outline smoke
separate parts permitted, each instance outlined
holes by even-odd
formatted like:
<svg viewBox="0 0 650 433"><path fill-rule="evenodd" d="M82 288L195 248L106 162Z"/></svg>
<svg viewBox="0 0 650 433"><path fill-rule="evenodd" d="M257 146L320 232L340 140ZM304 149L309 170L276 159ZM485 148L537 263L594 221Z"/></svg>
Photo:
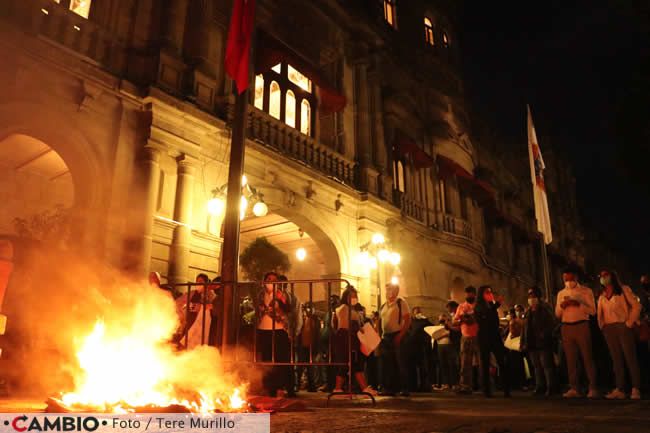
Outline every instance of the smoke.
<svg viewBox="0 0 650 433"><path fill-rule="evenodd" d="M259 381L259 376L249 367L240 373L227 369L215 347L202 346L194 350L178 352L169 342L179 325L176 304L169 292L150 286L147 281L136 281L101 263L91 262L85 257L40 248L19 259L8 288L3 311L8 317L7 334L3 342L3 376L7 379L11 395L45 398L70 390L80 394L94 392L118 393L139 390L123 388L147 385L146 379L160 382L182 394L200 393L211 398L219 397L245 382ZM96 336L99 323L103 326L101 340ZM92 332L98 342L87 341ZM153 354L156 359L142 359ZM156 372L164 378L152 376Z"/></svg>

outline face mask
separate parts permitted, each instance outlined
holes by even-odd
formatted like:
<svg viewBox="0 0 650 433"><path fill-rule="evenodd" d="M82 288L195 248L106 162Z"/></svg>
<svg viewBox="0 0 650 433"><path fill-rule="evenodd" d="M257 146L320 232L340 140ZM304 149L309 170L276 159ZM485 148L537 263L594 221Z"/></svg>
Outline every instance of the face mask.
<svg viewBox="0 0 650 433"><path fill-rule="evenodd" d="M528 302L529 306L534 306L538 305L539 301L539 299L537 298L528 298Z"/></svg>
<svg viewBox="0 0 650 433"><path fill-rule="evenodd" d="M352 298L351 301L351 305L353 305L353 306L358 304L358 299L354 298Z"/></svg>
<svg viewBox="0 0 650 433"><path fill-rule="evenodd" d="M466 296L466 301L471 304L473 304L475 301L476 297L474 296L468 296L467 298Z"/></svg>
<svg viewBox="0 0 650 433"><path fill-rule="evenodd" d="M494 294L490 293L492 294L485 294L484 297L485 301L488 302L494 302L495 298L494 299Z"/></svg>
<svg viewBox="0 0 650 433"><path fill-rule="evenodd" d="M600 280L600 284L604 286L607 286L611 284L611 277L609 276L605 277L601 277Z"/></svg>

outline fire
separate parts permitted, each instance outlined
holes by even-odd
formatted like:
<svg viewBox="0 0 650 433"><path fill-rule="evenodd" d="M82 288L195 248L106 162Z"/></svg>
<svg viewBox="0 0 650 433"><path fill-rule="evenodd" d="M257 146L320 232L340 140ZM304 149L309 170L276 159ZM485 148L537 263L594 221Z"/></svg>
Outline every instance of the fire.
<svg viewBox="0 0 650 433"><path fill-rule="evenodd" d="M224 372L218 351L214 347L200 346L190 351L178 351L168 342L177 327L178 321L173 301L162 294L154 291L146 295L138 294L138 299L132 307L114 305L109 318L97 320L91 332L78 341L76 353L77 364L74 375L75 390L61 395L61 403L71 410L114 412L128 412L140 407L166 407L180 404L193 412L207 413L217 411L229 412L245 410L246 405L244 385L236 385L236 378Z"/></svg>

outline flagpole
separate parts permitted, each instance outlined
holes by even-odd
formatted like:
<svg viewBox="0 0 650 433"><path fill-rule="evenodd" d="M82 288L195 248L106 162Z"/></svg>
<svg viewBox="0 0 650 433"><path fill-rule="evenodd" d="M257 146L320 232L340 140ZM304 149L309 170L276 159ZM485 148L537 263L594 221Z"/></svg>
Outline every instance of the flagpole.
<svg viewBox="0 0 650 433"><path fill-rule="evenodd" d="M220 350L224 357L228 347L233 343L233 318L235 314L234 295L237 286L240 232L240 207L242 184L242 179L244 172L245 144L250 93L248 85L240 94L235 85L236 97L231 132L232 130L225 215L223 226L223 242L221 252L221 263L222 293L220 305L222 314L220 334ZM251 56L249 52L247 60L250 69ZM251 40L254 33L254 23L251 32ZM251 5L254 9L254 1Z"/></svg>
<svg viewBox="0 0 650 433"><path fill-rule="evenodd" d="M553 306L553 302L550 285L550 277L547 249L543 234L541 232L539 237L541 248L541 254L543 273L543 277L545 292L546 297L548 302Z"/></svg>

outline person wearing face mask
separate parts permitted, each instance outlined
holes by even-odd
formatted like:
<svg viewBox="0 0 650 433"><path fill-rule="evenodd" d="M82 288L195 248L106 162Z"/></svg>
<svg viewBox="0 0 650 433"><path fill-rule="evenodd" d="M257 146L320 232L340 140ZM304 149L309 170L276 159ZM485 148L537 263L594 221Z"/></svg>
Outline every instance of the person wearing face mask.
<svg viewBox="0 0 650 433"><path fill-rule="evenodd" d="M545 394L548 398L555 391L556 385L553 355L553 330L555 326L555 319L552 307L541 298L542 292L539 287L533 287L528 290L528 308L524 315L521 339L521 350L527 352L533 365L535 378L535 388L534 395L540 395Z"/></svg>
<svg viewBox="0 0 650 433"><path fill-rule="evenodd" d="M385 388L384 395L395 395L399 387L401 389L401 395L405 397L410 395L408 379L408 344L405 340L411 321L410 309L406 301L399 296L399 285L386 284L386 296L387 302L380 307L380 314L382 337L380 347L383 384ZM395 377L395 373L399 373L399 377ZM399 386L397 383L399 378Z"/></svg>
<svg viewBox="0 0 650 433"><path fill-rule="evenodd" d="M476 319L479 327L478 336L480 355L480 363L482 374L482 382L484 395L487 397L492 397L490 381L490 354L493 354L496 359L498 365L504 393L504 397L510 397L510 372L508 368L508 357L501 338L499 316L498 310L503 300L502 297L496 298L490 286L481 286L478 291L476 307Z"/></svg>
<svg viewBox="0 0 650 433"><path fill-rule="evenodd" d="M600 273L600 281L603 291L599 298L597 312L598 323L604 335L613 362L616 381L616 388L606 395L606 399L625 399L625 366L627 366L632 383L631 399L641 399L640 389L641 383L639 366L636 351L635 337L632 328L638 323L641 310L641 305L635 296L630 287L621 284L616 273L605 270Z"/></svg>
<svg viewBox="0 0 650 433"><path fill-rule="evenodd" d="M473 387L472 379L473 377L473 359L479 355L478 338L479 327L475 317L476 288L472 286L468 286L465 290L466 302L459 305L454 316L453 325L460 326L461 332L460 367L461 371L459 388L458 392L462 394L471 394Z"/></svg>
<svg viewBox="0 0 650 433"><path fill-rule="evenodd" d="M356 290L353 286L348 286L341 296L340 305L336 308L332 326L336 331L334 338L334 361L338 363L348 363L350 355L352 360L352 373L362 391L373 395L377 395L376 391L368 385L364 373L365 358L361 352L360 343L357 334L365 320L362 311L358 302L358 294ZM339 367L337 372L334 393L343 393L343 385L348 374L348 367Z"/></svg>
<svg viewBox="0 0 650 433"><path fill-rule="evenodd" d="M578 388L578 355L582 360L589 384L588 398L598 398L599 394L596 385L596 371L593 358L591 333L589 321L590 316L595 315L596 311L594 296L592 290L587 287L580 285L577 278L578 270L573 267L569 267L563 271L563 278L565 286L558 294L556 303L555 314L561 322L561 332L562 344L566 359L570 388L562 397L569 398L578 398L583 396Z"/></svg>

